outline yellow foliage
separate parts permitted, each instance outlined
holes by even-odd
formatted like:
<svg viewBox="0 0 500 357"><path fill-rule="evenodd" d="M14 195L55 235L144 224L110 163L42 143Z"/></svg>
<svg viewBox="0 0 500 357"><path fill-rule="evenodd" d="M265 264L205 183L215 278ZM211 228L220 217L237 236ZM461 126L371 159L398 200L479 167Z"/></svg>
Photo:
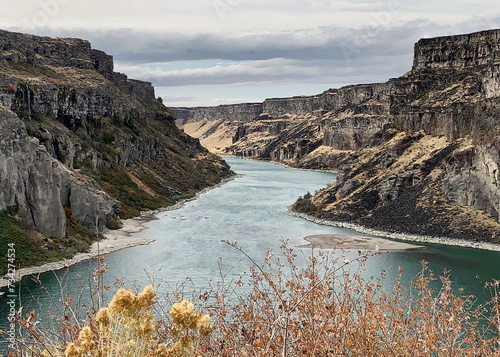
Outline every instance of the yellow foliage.
<svg viewBox="0 0 500 357"><path fill-rule="evenodd" d="M195 356L195 346L198 339L209 334L212 330L209 320L209 316L194 310L194 305L187 300L174 304L170 312L174 325L172 329L173 338L168 344L164 342L158 343L155 337L157 322L150 311L155 303L156 294L152 286L148 285L142 292L137 295L131 290L120 288L106 307L100 309L92 322L81 329L76 341L68 344L64 352L65 357L97 356L101 357L112 356L129 357L164 356Z"/></svg>

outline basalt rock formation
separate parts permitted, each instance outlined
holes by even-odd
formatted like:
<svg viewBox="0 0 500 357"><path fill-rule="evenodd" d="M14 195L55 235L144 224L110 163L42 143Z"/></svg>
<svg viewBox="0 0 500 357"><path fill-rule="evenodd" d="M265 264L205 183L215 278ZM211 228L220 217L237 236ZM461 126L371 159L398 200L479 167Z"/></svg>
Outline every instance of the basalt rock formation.
<svg viewBox="0 0 500 357"><path fill-rule="evenodd" d="M63 206L71 207L74 216L85 226L90 227L95 226L96 219L101 222L101 226L114 217L119 207L119 202L109 197L93 179L75 170L71 170L50 155L45 146L41 145L38 139L28 136L24 124L15 113L3 107L0 111L0 175L2 179L0 183L0 208L17 206L19 216L30 226L47 236L56 237L63 237L66 232L66 216Z"/></svg>
<svg viewBox="0 0 500 357"><path fill-rule="evenodd" d="M113 71L113 58L101 51L92 49L90 43L84 40L43 37L0 31L0 210L16 206L19 215L30 227L46 235L59 238L65 236L68 220L92 230L114 222L118 216L129 217L137 214L142 210L155 208L173 203L178 199L219 181L230 174L228 165L202 147L199 142L178 129L169 110L155 99L153 86L149 83L130 79L125 75Z"/></svg>
<svg viewBox="0 0 500 357"><path fill-rule="evenodd" d="M413 69L407 73L385 83L348 86L313 96L266 100L254 117L238 117L239 108L248 104L210 108L199 112L197 108L174 110L186 131L215 146L218 132L212 124L224 127L226 137L232 136L232 142L219 150L235 155L276 160L295 166L338 170L337 182L310 198L309 204L296 204L296 209L307 207L308 213L334 221L346 221L385 231L492 241L500 240L500 29L470 34L419 40L415 45ZM210 132L203 131L203 127L212 127Z"/></svg>

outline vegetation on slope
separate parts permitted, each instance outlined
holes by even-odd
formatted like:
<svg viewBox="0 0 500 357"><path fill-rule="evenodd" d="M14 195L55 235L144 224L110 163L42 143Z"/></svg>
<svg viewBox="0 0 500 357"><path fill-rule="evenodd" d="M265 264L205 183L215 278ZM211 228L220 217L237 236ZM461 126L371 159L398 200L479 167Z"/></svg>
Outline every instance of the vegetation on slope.
<svg viewBox="0 0 500 357"><path fill-rule="evenodd" d="M35 266L71 258L77 253L87 251L94 240L102 238L101 234L98 237L84 228L74 223L71 217L71 212L68 208L68 228L66 237L62 239L55 239L46 237L39 233L29 229L26 224L16 217L16 208L12 207L7 210L0 211L0 254L2 261L0 267L0 275L4 276L7 272L8 262L7 256L8 244L14 244L15 250L15 267L17 269L29 266Z"/></svg>

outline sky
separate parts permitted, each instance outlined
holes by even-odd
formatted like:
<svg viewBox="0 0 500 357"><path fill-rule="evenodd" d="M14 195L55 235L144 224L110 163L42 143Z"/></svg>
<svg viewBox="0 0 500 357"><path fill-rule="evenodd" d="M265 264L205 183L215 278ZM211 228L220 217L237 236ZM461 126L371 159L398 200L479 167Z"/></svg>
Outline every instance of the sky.
<svg viewBox="0 0 500 357"><path fill-rule="evenodd" d="M3 9L0 15L0 29L57 37L75 37L90 40L92 46L114 56L115 70L126 74L131 78L153 82L156 93L167 106L208 106L246 102L260 102L267 98L319 94L328 89L354 84L382 82L402 75L411 69L414 43L423 38L474 32L500 27L500 8L495 0L210 0L28 0L14 1L0 0Z"/></svg>

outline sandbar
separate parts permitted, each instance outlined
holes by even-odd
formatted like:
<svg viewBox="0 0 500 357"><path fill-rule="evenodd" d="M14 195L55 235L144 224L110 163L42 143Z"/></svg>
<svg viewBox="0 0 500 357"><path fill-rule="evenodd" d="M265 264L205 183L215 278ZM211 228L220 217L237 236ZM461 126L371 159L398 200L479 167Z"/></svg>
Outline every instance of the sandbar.
<svg viewBox="0 0 500 357"><path fill-rule="evenodd" d="M312 235L304 237L305 240L309 242L309 244L300 246L303 247L326 249L364 250L383 251L400 251L402 250L424 248L422 246L375 237L339 234L321 234L317 235Z"/></svg>

